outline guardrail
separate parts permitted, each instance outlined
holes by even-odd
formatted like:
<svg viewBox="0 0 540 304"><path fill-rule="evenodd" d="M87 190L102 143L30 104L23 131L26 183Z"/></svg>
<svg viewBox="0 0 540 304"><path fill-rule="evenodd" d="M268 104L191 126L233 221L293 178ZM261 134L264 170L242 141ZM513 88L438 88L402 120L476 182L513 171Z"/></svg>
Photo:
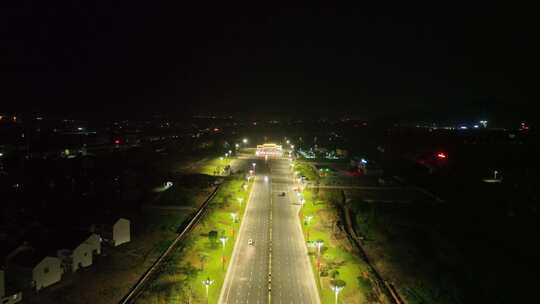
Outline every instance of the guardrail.
<svg viewBox="0 0 540 304"><path fill-rule="evenodd" d="M387 295L391 295L391 299L394 304L405 304L404 302L393 285L386 281L378 271L373 265L370 260L366 252L363 247L361 242L353 226L349 207L346 203L346 198L345 193L342 189L341 193L342 195L342 202L341 207L345 221L346 231L350 238L359 250L362 257L379 283L383 283L380 287L385 289Z"/></svg>
<svg viewBox="0 0 540 304"><path fill-rule="evenodd" d="M206 200L201 206L194 214L191 218L183 228L178 228L181 230L171 244L149 268L141 277L119 303L122 304L134 303L133 301L137 298L144 289L144 284L150 279L151 275L155 272L158 267L167 257L180 241L184 238L186 234L192 230L194 226L198 223L207 210L207 207L219 189L221 185L217 185L216 187Z"/></svg>

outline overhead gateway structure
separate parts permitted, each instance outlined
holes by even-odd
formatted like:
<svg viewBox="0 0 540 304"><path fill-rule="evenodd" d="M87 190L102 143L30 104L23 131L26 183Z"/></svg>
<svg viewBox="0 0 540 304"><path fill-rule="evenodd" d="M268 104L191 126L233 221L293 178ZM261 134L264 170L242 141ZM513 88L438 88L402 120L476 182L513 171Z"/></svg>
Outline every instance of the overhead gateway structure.
<svg viewBox="0 0 540 304"><path fill-rule="evenodd" d="M267 157L265 156L277 157L281 157L283 154L283 150L281 145L279 145L271 143L267 143L262 145L257 145L256 154L256 156L260 156Z"/></svg>

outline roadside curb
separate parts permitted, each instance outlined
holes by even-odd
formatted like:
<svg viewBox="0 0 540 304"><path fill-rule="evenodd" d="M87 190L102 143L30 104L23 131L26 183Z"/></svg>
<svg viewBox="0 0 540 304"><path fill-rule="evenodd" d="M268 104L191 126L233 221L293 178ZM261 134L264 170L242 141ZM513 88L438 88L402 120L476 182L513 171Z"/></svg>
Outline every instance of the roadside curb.
<svg viewBox="0 0 540 304"><path fill-rule="evenodd" d="M251 189L245 206L244 213L241 219L241 223L236 237L234 246L231 254L231 258L228 263L227 268L226 274L220 291L220 295L218 299L218 303L228 303L224 302L225 292L226 287L227 283L230 279L231 275L230 266L236 262L237 256L237 251L239 239L241 234L244 229L244 222L245 224L244 216L245 218L250 203L252 198L253 191L253 187L257 178L255 177L253 184ZM227 296L228 298L228 291Z"/></svg>

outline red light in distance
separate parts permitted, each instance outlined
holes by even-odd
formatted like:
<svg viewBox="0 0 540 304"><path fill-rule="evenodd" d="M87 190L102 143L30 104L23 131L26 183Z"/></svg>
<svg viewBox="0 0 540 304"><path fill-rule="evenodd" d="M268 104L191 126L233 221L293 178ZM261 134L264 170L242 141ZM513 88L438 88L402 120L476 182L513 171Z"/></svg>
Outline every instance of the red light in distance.
<svg viewBox="0 0 540 304"><path fill-rule="evenodd" d="M115 139L117 140L114 140L115 145L116 144L120 144L120 140L119 139Z"/></svg>
<svg viewBox="0 0 540 304"><path fill-rule="evenodd" d="M447 155L445 153L441 152L437 154L437 158L442 159L446 159L447 157Z"/></svg>

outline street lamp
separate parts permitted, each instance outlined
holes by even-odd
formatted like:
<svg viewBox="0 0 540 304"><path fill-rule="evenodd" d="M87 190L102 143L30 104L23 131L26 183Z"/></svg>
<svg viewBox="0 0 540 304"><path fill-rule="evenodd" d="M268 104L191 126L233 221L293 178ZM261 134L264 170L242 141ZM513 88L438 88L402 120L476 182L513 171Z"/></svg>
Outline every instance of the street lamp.
<svg viewBox="0 0 540 304"><path fill-rule="evenodd" d="M222 245L222 269L224 269L225 259L224 253L225 247L226 242L228 238L225 236L221 236L219 240L221 241Z"/></svg>
<svg viewBox="0 0 540 304"><path fill-rule="evenodd" d="M322 240L317 240L316 242L315 240L315 245L317 248L318 257L317 258L317 269L320 274L320 262L321 248L323 247L324 243L324 241Z"/></svg>
<svg viewBox="0 0 540 304"><path fill-rule="evenodd" d="M313 215L307 215L304 217L304 221L306 226L306 231L307 239L309 242L309 228L310 222L313 218Z"/></svg>
<svg viewBox="0 0 540 304"><path fill-rule="evenodd" d="M246 138L244 138L242 142L245 144L249 143L248 142L248 139Z"/></svg>
<svg viewBox="0 0 540 304"><path fill-rule="evenodd" d="M335 285L331 285L331 289L334 291L335 295L335 304L339 303L338 302L338 300L339 292L345 287L343 286Z"/></svg>
<svg viewBox="0 0 540 304"><path fill-rule="evenodd" d="M233 223L236 223L237 221L238 214L235 212L231 212L230 214L233 220Z"/></svg>
<svg viewBox="0 0 540 304"><path fill-rule="evenodd" d="M256 164L254 161L252 164L253 170L254 168L255 170Z"/></svg>
<svg viewBox="0 0 540 304"><path fill-rule="evenodd" d="M242 205L244 198L240 197L237 198L237 199L240 205L241 207Z"/></svg>
<svg viewBox="0 0 540 304"><path fill-rule="evenodd" d="M235 229L234 225L237 221L238 214L236 212L232 212L230 213L232 220L232 236L234 239L235 235Z"/></svg>
<svg viewBox="0 0 540 304"><path fill-rule="evenodd" d="M240 145L237 143L235 145L236 150L237 149L238 149Z"/></svg>
<svg viewBox="0 0 540 304"><path fill-rule="evenodd" d="M209 286L213 284L215 282L208 277L207 279L202 281L203 285L205 286L206 290L207 304L209 301L208 296L209 290Z"/></svg>

